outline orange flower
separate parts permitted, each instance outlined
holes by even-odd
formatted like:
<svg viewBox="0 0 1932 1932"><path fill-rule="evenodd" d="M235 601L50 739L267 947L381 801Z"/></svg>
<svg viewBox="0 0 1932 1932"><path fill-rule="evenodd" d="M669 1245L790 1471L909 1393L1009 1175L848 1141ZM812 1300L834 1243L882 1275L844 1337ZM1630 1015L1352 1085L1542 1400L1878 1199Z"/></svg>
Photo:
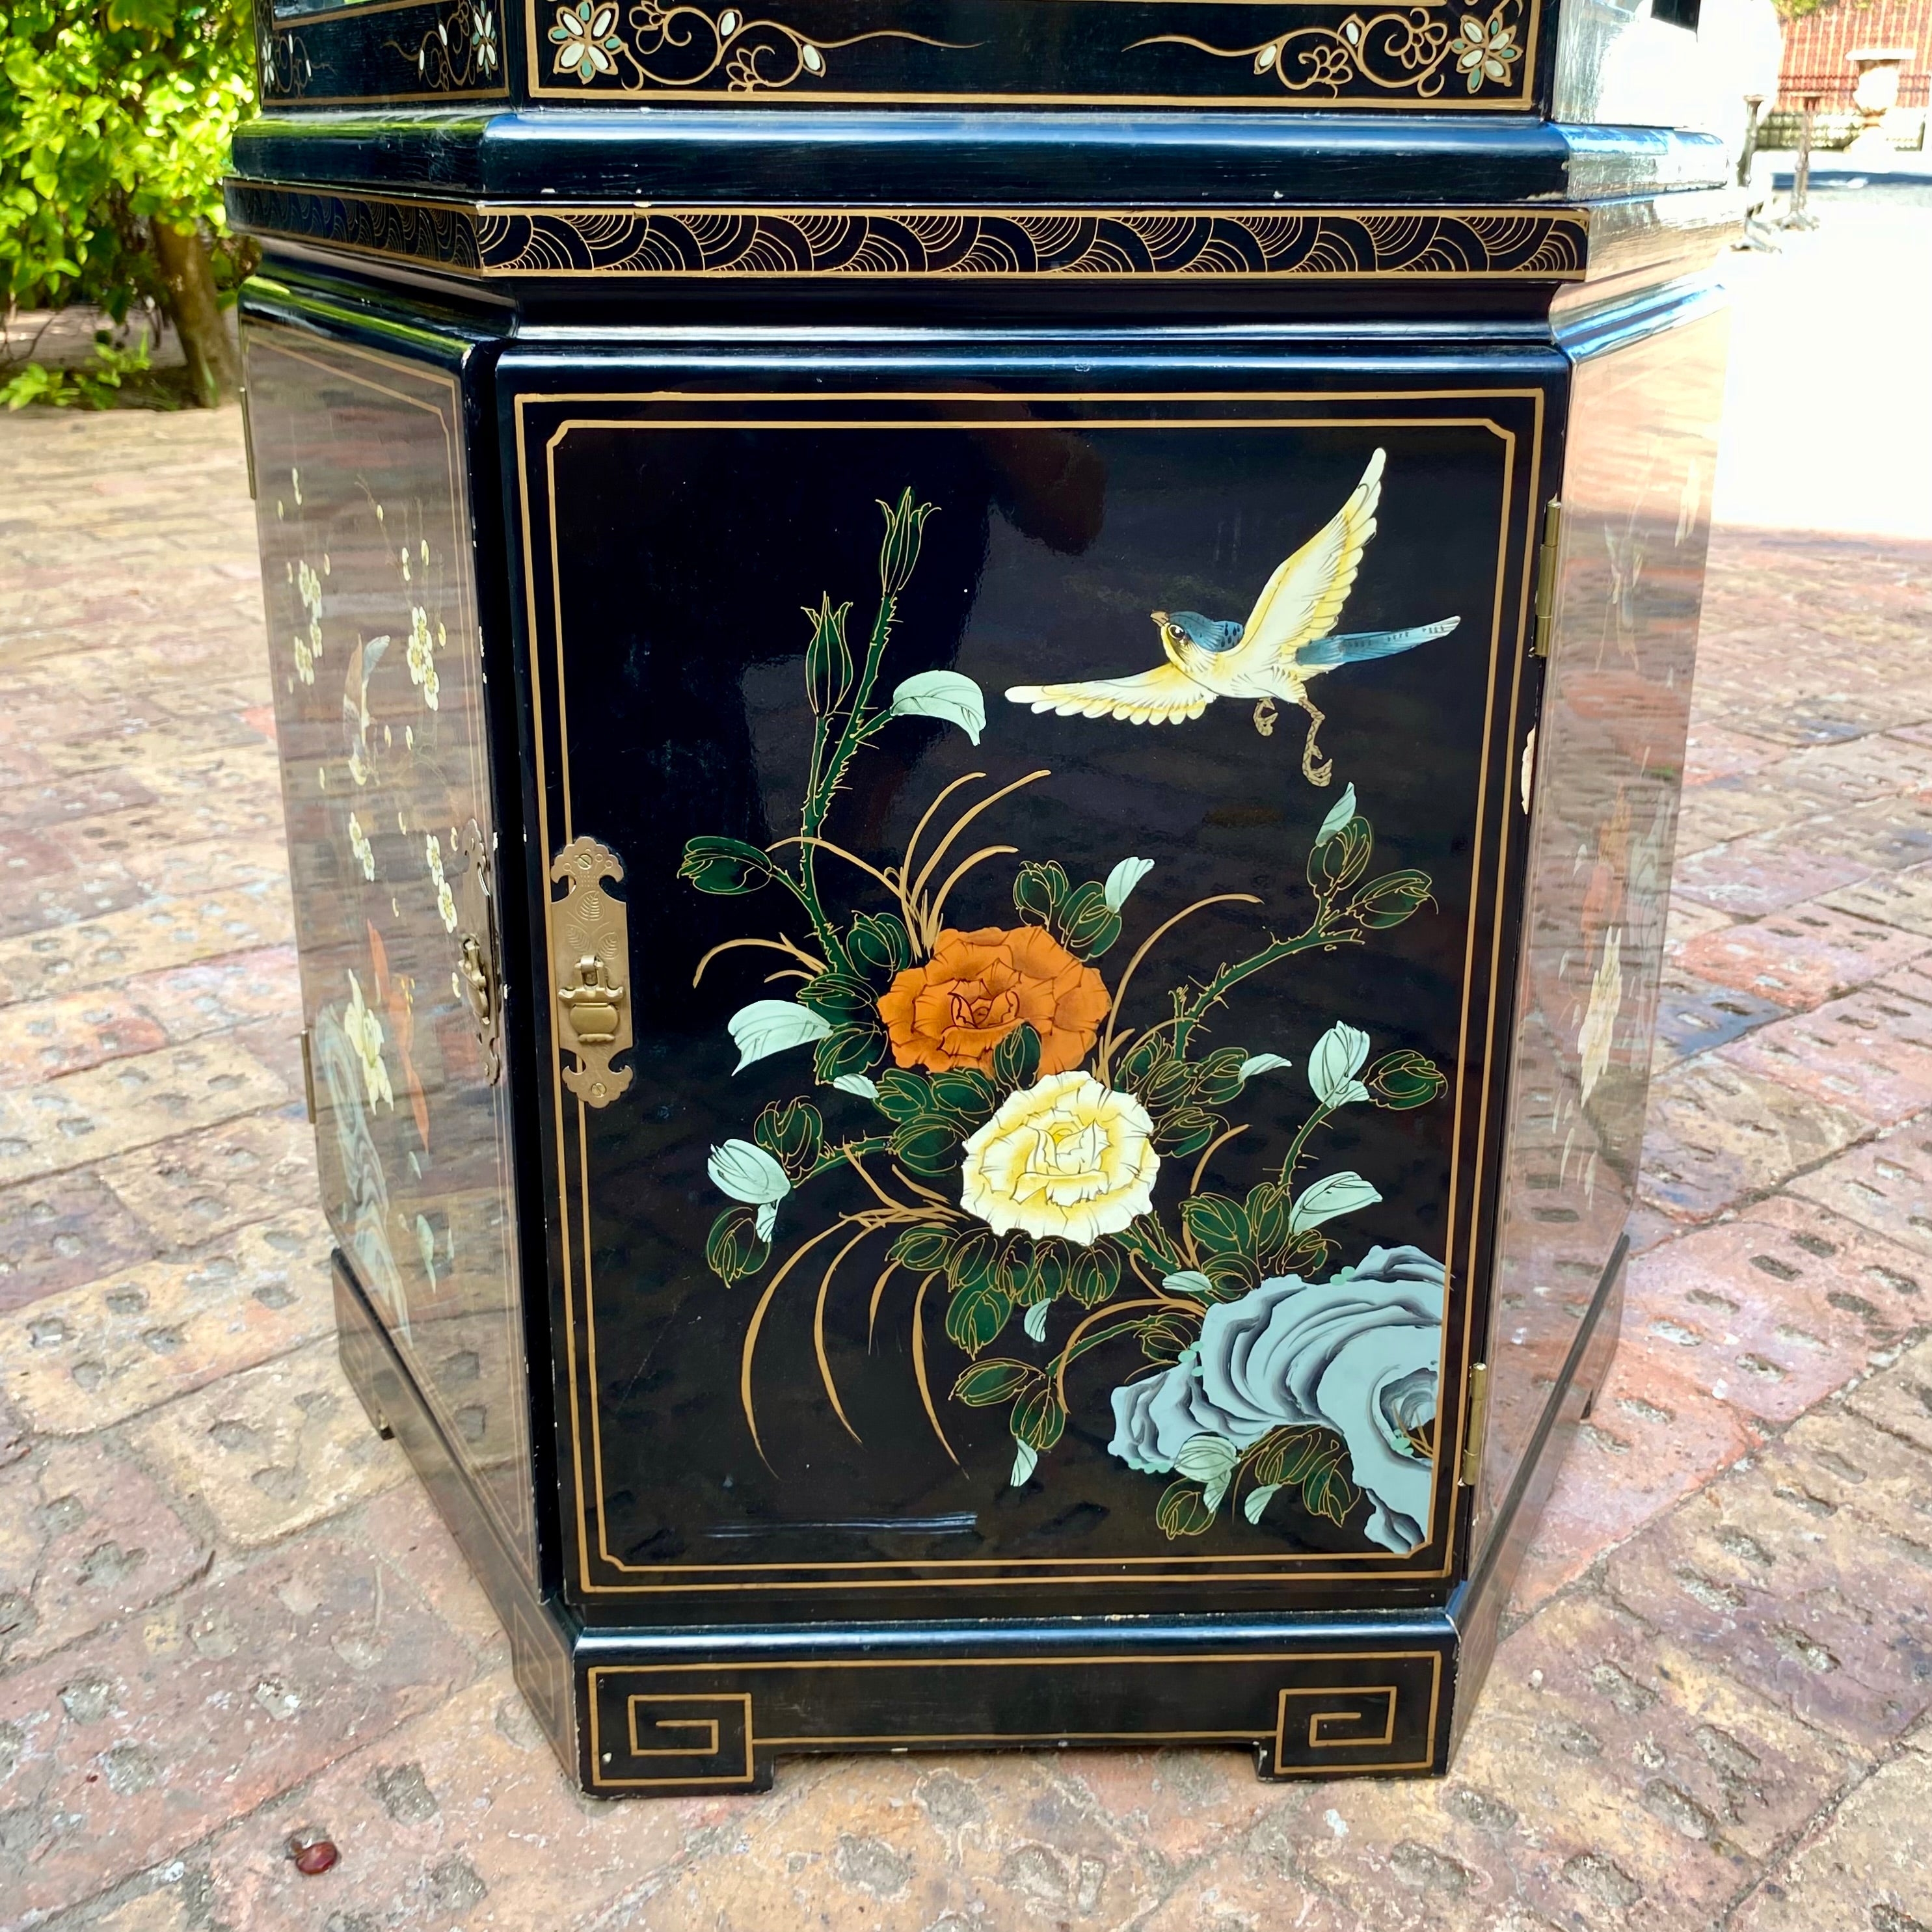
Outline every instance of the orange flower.
<svg viewBox="0 0 1932 1932"><path fill-rule="evenodd" d="M1076 1067L1092 1047L1111 998L1097 971L1078 960L1042 927L1024 926L1010 931L991 927L968 933L944 930L928 961L899 973L878 1004L898 1065L939 1071L967 1066L990 1072L994 1049L1006 1035L1022 1023L1031 1024L1040 1038L1040 1078Z"/></svg>

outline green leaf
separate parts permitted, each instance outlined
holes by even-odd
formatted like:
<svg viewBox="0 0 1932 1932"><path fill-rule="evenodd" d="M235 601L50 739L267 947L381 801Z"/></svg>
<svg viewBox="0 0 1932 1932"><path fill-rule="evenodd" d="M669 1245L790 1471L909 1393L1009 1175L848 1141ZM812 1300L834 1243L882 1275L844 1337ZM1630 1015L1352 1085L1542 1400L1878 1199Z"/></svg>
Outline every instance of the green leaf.
<svg viewBox="0 0 1932 1932"><path fill-rule="evenodd" d="M1029 1444L1018 1442L1010 1478L1010 1486L1017 1489L1022 1487L1030 1479L1037 1466L1039 1454Z"/></svg>
<svg viewBox="0 0 1932 1932"><path fill-rule="evenodd" d="M1357 1077L1366 1058L1371 1041L1367 1033L1342 1022L1332 1024L1317 1040L1309 1058L1308 1074L1311 1090L1324 1107L1332 1108L1368 1099L1367 1090Z"/></svg>
<svg viewBox="0 0 1932 1932"><path fill-rule="evenodd" d="M1026 1310L1022 1324L1025 1333L1036 1343L1044 1344L1052 1306L1051 1300L1043 1298L1035 1302Z"/></svg>
<svg viewBox="0 0 1932 1932"><path fill-rule="evenodd" d="M1179 1159L1200 1153L1222 1130L1223 1124L1220 1118L1196 1106L1178 1107L1162 1120L1155 1135L1155 1145L1162 1153Z"/></svg>
<svg viewBox="0 0 1932 1932"><path fill-rule="evenodd" d="M906 1070L892 1068L878 1076L876 1103L887 1118L900 1123L910 1120L932 1110L932 1091L928 1082L920 1076Z"/></svg>
<svg viewBox="0 0 1932 1932"><path fill-rule="evenodd" d="M1413 868L1406 868L1378 877L1360 889L1347 908L1348 914L1371 930L1388 929L1402 924L1432 898L1432 881L1426 874Z"/></svg>
<svg viewBox="0 0 1932 1932"><path fill-rule="evenodd" d="M1204 1270L1210 1281L1214 1299L1222 1302L1237 1299L1257 1285L1261 1277L1259 1268L1254 1257L1244 1253L1233 1252L1210 1256L1204 1263Z"/></svg>
<svg viewBox="0 0 1932 1932"><path fill-rule="evenodd" d="M776 869L766 853L740 839L706 835L688 839L676 874L704 892L721 896L742 894L757 889L771 880Z"/></svg>
<svg viewBox="0 0 1932 1932"><path fill-rule="evenodd" d="M878 1010L877 994L865 981L854 975L833 971L820 974L801 985L796 996L799 1002L836 1024L848 1021L874 1018Z"/></svg>
<svg viewBox="0 0 1932 1932"><path fill-rule="evenodd" d="M1250 1190L1244 1204L1252 1239L1252 1249L1257 1259L1265 1264L1280 1254L1292 1238L1289 1198L1282 1188L1275 1183L1262 1183Z"/></svg>
<svg viewBox="0 0 1932 1932"><path fill-rule="evenodd" d="M995 1258L993 1274L994 1282L1017 1305L1028 1306L1034 1298L1028 1292L1033 1271L1033 1245L1030 1238L1022 1234L1012 1234L1002 1242Z"/></svg>
<svg viewBox="0 0 1932 1932"><path fill-rule="evenodd" d="M1034 1245L1028 1299L1030 1303L1051 1303L1065 1290L1077 1251L1060 1239L1049 1238L1038 1240Z"/></svg>
<svg viewBox="0 0 1932 1932"><path fill-rule="evenodd" d="M949 1069L931 1076L930 1090L933 1102L958 1120L968 1132L990 1117L996 1108L997 1094L991 1082L975 1068Z"/></svg>
<svg viewBox="0 0 1932 1932"><path fill-rule="evenodd" d="M1368 820L1357 816L1344 823L1336 832L1310 851L1306 872L1311 889L1323 896L1346 890L1362 876L1372 854L1373 840Z"/></svg>
<svg viewBox="0 0 1932 1932"><path fill-rule="evenodd" d="M857 1074L844 1074L838 1076L830 1084L837 1090L867 1100L876 1100L878 1094L878 1084L867 1076Z"/></svg>
<svg viewBox="0 0 1932 1932"><path fill-rule="evenodd" d="M815 715L823 718L835 710L843 700L851 686L854 666L845 634L846 621L851 607L849 602L833 609L827 596L822 596L820 606L816 612L807 608L804 613L813 629L804 658L808 699Z"/></svg>
<svg viewBox="0 0 1932 1932"><path fill-rule="evenodd" d="M1269 1502L1281 1486L1278 1484L1265 1484L1252 1490L1242 1502L1242 1513L1250 1525L1258 1525Z"/></svg>
<svg viewBox="0 0 1932 1932"><path fill-rule="evenodd" d="M1269 1071L1292 1068L1293 1063L1288 1057L1271 1053L1265 1053L1252 1057L1244 1060L1240 1070L1241 1081L1244 1084L1258 1075Z"/></svg>
<svg viewBox="0 0 1932 1932"><path fill-rule="evenodd" d="M1314 1466L1300 1478L1299 1485L1303 1503L1310 1513L1341 1525L1358 1500L1357 1492L1341 1466L1346 1458L1346 1450L1338 1443L1316 1461Z"/></svg>
<svg viewBox="0 0 1932 1932"><path fill-rule="evenodd" d="M889 1252L890 1259L913 1273L927 1276L946 1268L953 1238L950 1229L943 1226L918 1226L903 1229L896 1238Z"/></svg>
<svg viewBox="0 0 1932 1932"><path fill-rule="evenodd" d="M1011 1420L1011 1430L1015 1439L1028 1443L1042 1453L1050 1449L1060 1440L1067 1420L1066 1412L1050 1382L1042 1378L1042 1385L1029 1394L1016 1404Z"/></svg>
<svg viewBox="0 0 1932 1932"><path fill-rule="evenodd" d="M1067 874L1057 862L1028 862L1020 868L1012 891L1016 907L1024 918L1041 926L1051 926L1070 886Z"/></svg>
<svg viewBox="0 0 1932 1932"><path fill-rule="evenodd" d="M707 1265L728 1287L762 1269L770 1258L770 1243L758 1234L755 1226L758 1210L751 1206L737 1206L725 1210L714 1220L707 1238L705 1252Z"/></svg>
<svg viewBox="0 0 1932 1932"><path fill-rule="evenodd" d="M996 1358L975 1364L962 1372L951 1391L954 1399L970 1407L1000 1406L1017 1399L1029 1386L1043 1379L1039 1369L1020 1361Z"/></svg>
<svg viewBox="0 0 1932 1932"><path fill-rule="evenodd" d="M714 1185L731 1199L755 1206L776 1205L791 1192L791 1183L784 1170L768 1152L753 1142L734 1138L711 1148L706 1171Z"/></svg>
<svg viewBox="0 0 1932 1932"><path fill-rule="evenodd" d="M1238 1447L1230 1438L1204 1431L1186 1438L1175 1457L1174 1467L1178 1474L1204 1484L1231 1474L1240 1458Z"/></svg>
<svg viewBox="0 0 1932 1932"><path fill-rule="evenodd" d="M847 1025L832 1032L819 1042L814 1054L815 1077L823 1084L830 1084L846 1075L868 1073L884 1054L887 1041L882 1029Z"/></svg>
<svg viewBox="0 0 1932 1932"><path fill-rule="evenodd" d="M1089 1310L1102 1305L1113 1295L1120 1284L1122 1260L1118 1249L1103 1240L1075 1251L1066 1272L1066 1289L1070 1297Z"/></svg>
<svg viewBox="0 0 1932 1932"><path fill-rule="evenodd" d="M1162 1276L1161 1286L1167 1292L1204 1300L1213 1298L1214 1283L1204 1273L1198 1270L1180 1270Z"/></svg>
<svg viewBox="0 0 1932 1932"><path fill-rule="evenodd" d="M986 722L984 698L980 687L971 679L956 672L931 670L904 680L896 688L888 715L934 718L958 726L976 746Z"/></svg>
<svg viewBox="0 0 1932 1932"><path fill-rule="evenodd" d="M991 1283L997 1250L997 1240L989 1230L979 1228L953 1238L946 1266L949 1280L955 1293Z"/></svg>
<svg viewBox="0 0 1932 1932"><path fill-rule="evenodd" d="M909 580L919 558L925 524L938 506L926 502L914 503L912 488L907 487L893 505L878 499L886 523L879 556L879 577L882 596L888 599L896 597Z"/></svg>
<svg viewBox="0 0 1932 1932"><path fill-rule="evenodd" d="M1030 1023L1022 1022L1008 1032L995 1046L993 1056L993 1071L995 1084L1010 1092L1030 1088L1036 1078L1041 1051L1040 1035Z"/></svg>
<svg viewBox="0 0 1932 1932"><path fill-rule="evenodd" d="M1150 1069L1142 1076L1134 1090L1150 1113L1158 1115L1188 1102L1192 1095L1198 1070L1193 1065L1171 1056L1158 1058Z"/></svg>
<svg viewBox="0 0 1932 1932"><path fill-rule="evenodd" d="M1118 862L1110 871L1103 887L1105 902L1110 909L1118 912L1140 882L1154 868L1154 862L1131 856Z"/></svg>
<svg viewBox="0 0 1932 1932"><path fill-rule="evenodd" d="M1170 1540L1202 1534L1213 1526L1216 1512L1208 1508L1201 1487L1184 1480L1172 1484L1164 1492L1156 1507L1156 1518L1158 1526Z"/></svg>
<svg viewBox="0 0 1932 1932"><path fill-rule="evenodd" d="M1370 1100L1378 1107L1393 1111L1408 1111L1431 1103L1448 1090L1446 1077L1426 1056L1411 1050L1399 1049L1383 1055L1369 1066L1363 1082Z"/></svg>
<svg viewBox="0 0 1932 1932"><path fill-rule="evenodd" d="M890 1138L890 1149L892 1158L914 1173L929 1178L944 1174L958 1163L963 1145L955 1123L942 1115L920 1115L896 1127Z"/></svg>
<svg viewBox="0 0 1932 1932"><path fill-rule="evenodd" d="M1248 1057L1242 1048L1232 1047L1214 1051L1200 1063L1194 1086L1195 1096L1202 1103L1210 1107L1228 1105L1239 1096L1245 1082Z"/></svg>
<svg viewBox="0 0 1932 1932"><path fill-rule="evenodd" d="M739 1010L728 1022L728 1030L740 1054L734 1073L770 1055L799 1045L824 1041L832 1030L828 1022L820 1016L791 1000L760 1000Z"/></svg>
<svg viewBox="0 0 1932 1932"><path fill-rule="evenodd" d="M1149 1360L1162 1364L1172 1364L1198 1337L1200 1325L1177 1312L1166 1310L1142 1324L1138 1333L1142 1353Z"/></svg>
<svg viewBox="0 0 1932 1932"><path fill-rule="evenodd" d="M1009 1298L992 1283L983 1282L957 1292L949 1303L944 1325L947 1337L966 1354L974 1358L998 1336L1011 1314L1012 1304Z"/></svg>
<svg viewBox="0 0 1932 1932"><path fill-rule="evenodd" d="M1174 1057L1167 1031L1144 1033L1130 1046L1116 1064L1118 1078L1139 1097L1146 1098L1142 1084L1159 1066Z"/></svg>
<svg viewBox="0 0 1932 1932"><path fill-rule="evenodd" d="M846 939L846 952L854 964L874 980L891 978L911 964L911 946L902 922L893 915L860 913L854 918Z"/></svg>
<svg viewBox="0 0 1932 1932"><path fill-rule="evenodd" d="M1290 1232L1298 1234L1346 1214L1354 1212L1379 1202L1382 1197L1374 1186L1352 1171L1344 1171L1323 1177L1302 1191L1294 1203L1290 1217Z"/></svg>
<svg viewBox="0 0 1932 1932"><path fill-rule="evenodd" d="M1102 885L1089 881L1067 897L1059 907L1054 922L1063 943L1076 956L1084 959L1100 956L1118 940L1122 926L1119 914L1107 903Z"/></svg>
<svg viewBox="0 0 1932 1932"><path fill-rule="evenodd" d="M753 1124L754 1142L775 1157L795 1182L809 1174L818 1161L823 1136L823 1120L818 1110L806 1102L795 1099L783 1104L768 1103Z"/></svg>
<svg viewBox="0 0 1932 1932"><path fill-rule="evenodd" d="M1184 1201L1180 1210L1182 1222L1195 1242L1197 1251L1208 1256L1252 1252L1252 1235L1243 1204L1223 1196L1204 1192Z"/></svg>
<svg viewBox="0 0 1932 1932"><path fill-rule="evenodd" d="M1327 844L1357 815L1357 794L1352 782L1346 786L1345 790L1323 820L1316 836L1315 844L1318 849Z"/></svg>

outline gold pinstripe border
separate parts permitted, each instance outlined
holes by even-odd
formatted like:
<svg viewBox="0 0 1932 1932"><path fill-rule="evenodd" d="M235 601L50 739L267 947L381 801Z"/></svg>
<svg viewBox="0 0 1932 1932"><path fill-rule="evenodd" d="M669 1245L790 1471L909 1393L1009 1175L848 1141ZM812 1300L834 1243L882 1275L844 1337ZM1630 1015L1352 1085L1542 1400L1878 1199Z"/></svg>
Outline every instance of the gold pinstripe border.
<svg viewBox="0 0 1932 1932"><path fill-rule="evenodd" d="M1256 1558L1165 1554L1142 1558L952 1559L745 1564L632 1566L613 1556L604 1541L600 1418L596 1402L594 1288L590 1270L591 1208L581 1100L575 1106L578 1173L573 1190L560 1056L551 1052L559 1217L568 1316L565 1324L579 1588L587 1595L731 1592L1138 1582L1358 1580L1378 1576L1421 1582L1454 1575L1458 1523L1455 1480L1469 1419L1466 1396L1450 1365L1468 1362L1482 1234L1480 1191L1472 1195L1466 1231L1462 1330L1456 1348L1445 1323L1438 1384L1457 1392L1455 1439L1439 1456L1432 1541L1441 1535L1441 1558L1430 1568L1373 1551ZM1455 1268L1473 992L1480 939L1474 914L1482 902L1486 861L1493 858L1488 1003L1478 1035L1482 1056L1470 1184L1479 1190L1495 1064L1500 957L1510 844L1506 819L1489 845L1483 838L1496 723L1498 658L1514 639L1502 742L1513 744L1522 680L1545 403L1540 387L1351 392L1071 392L1027 395L1025 401L1215 404L1528 400L1534 413L1526 461L1516 433L1483 417L1358 416L1078 418L1082 429L1480 426L1504 443L1490 658L1474 810L1475 836L1458 1045L1444 1258ZM593 425L633 430L721 428L737 420L728 407L795 403L968 401L985 408L1005 398L937 391L710 392L522 392L514 398L514 424L536 749L540 850L552 851L546 745L553 702L561 759L562 843L573 836L565 670L554 510L555 450L568 430ZM542 484L550 533L555 693L547 694L539 649L527 407L597 402L692 405L702 416L566 418L545 444ZM608 1582L592 1579L579 1367L591 1378L590 1472L597 1492L598 1557L617 1572L703 1571L703 1580ZM828 416L757 420L760 429L953 428L960 424L931 418L840 418ZM1514 490L1520 463L1531 486L1521 531L1522 562L1514 626L1505 605ZM1060 422L1028 418L1001 423L1012 429L1061 428ZM585 1360L578 1360L579 1293ZM724 1580L744 1571L763 1572L754 1580Z"/></svg>

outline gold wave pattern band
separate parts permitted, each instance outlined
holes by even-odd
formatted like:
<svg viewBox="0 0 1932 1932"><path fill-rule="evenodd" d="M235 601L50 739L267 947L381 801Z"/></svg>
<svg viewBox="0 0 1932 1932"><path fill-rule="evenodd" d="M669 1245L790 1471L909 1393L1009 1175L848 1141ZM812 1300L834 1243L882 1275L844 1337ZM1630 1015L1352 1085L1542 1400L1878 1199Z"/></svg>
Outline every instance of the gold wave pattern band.
<svg viewBox="0 0 1932 1932"><path fill-rule="evenodd" d="M1417 278L1550 282L1582 279L1586 260L1586 217L1577 210L1194 212L743 210L640 207L520 208L400 200L235 181L228 187L229 212L238 226L256 235L430 265L470 278L550 279L586 276L1006 279L1058 278L1212 279Z"/></svg>

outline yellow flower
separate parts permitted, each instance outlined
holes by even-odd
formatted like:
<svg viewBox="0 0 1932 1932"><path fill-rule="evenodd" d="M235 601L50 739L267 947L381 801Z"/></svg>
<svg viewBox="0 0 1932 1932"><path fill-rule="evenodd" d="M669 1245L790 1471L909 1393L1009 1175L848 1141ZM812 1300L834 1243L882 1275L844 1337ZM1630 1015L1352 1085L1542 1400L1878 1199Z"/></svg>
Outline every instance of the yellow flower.
<svg viewBox="0 0 1932 1932"><path fill-rule="evenodd" d="M1084 1072L1075 1070L1048 1076L1010 1098L965 1143L962 1206L1000 1234L1018 1228L1036 1238L1058 1236L1082 1245L1124 1229L1149 1206L1160 1160L1152 1144L1152 1124L1141 1103L1130 1094L1108 1090Z"/></svg>
<svg viewBox="0 0 1932 1932"><path fill-rule="evenodd" d="M350 1004L343 1015L343 1029L358 1058L369 1106L382 1103L394 1107L394 1096L391 1079L382 1058L384 1034L380 1018L368 1007L356 975L352 971L347 974L351 990Z"/></svg>
<svg viewBox="0 0 1932 1932"><path fill-rule="evenodd" d="M352 812L349 817L347 830L350 846L360 866L366 880L373 881L376 875L374 856L371 842L355 813Z"/></svg>
<svg viewBox="0 0 1932 1932"><path fill-rule="evenodd" d="M425 847L428 868L436 890L438 911L447 932L454 934L459 918L452 893L446 879L438 836L433 833L426 836Z"/></svg>
<svg viewBox="0 0 1932 1932"><path fill-rule="evenodd" d="M422 688L425 704L431 710L438 709L440 682L434 662L432 643L427 614L421 607L412 607L411 634L405 652L412 682Z"/></svg>

